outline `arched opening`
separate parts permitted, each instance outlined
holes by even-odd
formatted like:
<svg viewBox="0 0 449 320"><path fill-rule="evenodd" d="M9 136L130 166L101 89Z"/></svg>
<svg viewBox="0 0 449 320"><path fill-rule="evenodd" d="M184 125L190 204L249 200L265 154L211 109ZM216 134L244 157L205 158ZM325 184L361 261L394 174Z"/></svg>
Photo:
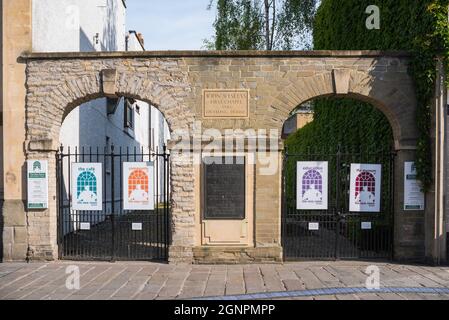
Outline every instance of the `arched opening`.
<svg viewBox="0 0 449 320"><path fill-rule="evenodd" d="M166 145L170 138L169 126L162 113L150 103L124 96L113 98L96 98L75 107L70 105L61 126L59 137L60 148L57 155L58 237L59 255L61 259L130 260L149 260L166 261L168 257L169 233L170 187L170 155Z"/></svg>
<svg viewBox="0 0 449 320"><path fill-rule="evenodd" d="M285 259L391 259L393 254L394 224L394 132L390 120L384 113L375 106L363 101L340 97L321 97L309 101L295 108L284 125L283 134L285 147L283 173L283 225L282 239Z"/></svg>

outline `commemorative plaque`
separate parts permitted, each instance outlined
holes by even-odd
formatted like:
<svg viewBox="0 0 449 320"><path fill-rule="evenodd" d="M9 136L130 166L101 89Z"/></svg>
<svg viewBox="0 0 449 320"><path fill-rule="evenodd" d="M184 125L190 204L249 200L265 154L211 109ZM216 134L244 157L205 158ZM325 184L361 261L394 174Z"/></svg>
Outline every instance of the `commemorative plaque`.
<svg viewBox="0 0 449 320"><path fill-rule="evenodd" d="M249 118L249 90L241 90L237 89L233 90L217 90L207 89L203 91L203 118L208 119L234 119Z"/></svg>
<svg viewBox="0 0 449 320"><path fill-rule="evenodd" d="M204 164L204 175L203 179L204 193L203 205L204 211L204 219L210 219L243 220L245 217L245 166L243 158L233 158L232 164L226 164L232 162L225 162L225 158L220 158L216 163L212 163L211 158L208 158L207 164Z"/></svg>

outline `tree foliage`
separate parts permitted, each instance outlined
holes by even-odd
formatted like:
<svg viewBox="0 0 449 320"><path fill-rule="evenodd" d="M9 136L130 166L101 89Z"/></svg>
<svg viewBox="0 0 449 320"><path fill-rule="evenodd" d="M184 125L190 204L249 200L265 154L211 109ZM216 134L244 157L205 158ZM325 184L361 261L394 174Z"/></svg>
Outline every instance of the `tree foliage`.
<svg viewBox="0 0 449 320"><path fill-rule="evenodd" d="M410 68L410 72L414 78L418 104L417 121L420 132L417 154L417 166L419 178L423 181L424 188L428 189L432 181L431 168L431 141L430 137L431 119L431 105L435 87L436 67L436 57L440 55L444 57L446 66L449 54L448 0L422 0L418 1L400 0L322 0L315 18L313 32L314 50L406 50L411 52L413 56ZM332 129L349 133L344 138L351 143L366 143L366 137L362 140L357 140L360 135L352 131L354 123L364 123L363 118L370 117L373 123L365 123L366 129L374 137L385 137L385 133L391 131L386 119L380 121L379 116L374 113L371 106L366 105L363 112L358 112L360 104L347 105L345 111L341 108L342 103L337 101L325 101L317 104L316 124L312 124L300 131L295 135L296 142L290 138L290 144L303 148L313 143L311 136L321 136L323 140L319 141L323 145L332 145L335 141L334 134L326 136L321 134L323 130L328 130L319 123L332 122L334 118L339 118L342 112L352 115L345 121L338 125L342 127ZM365 23L368 16L365 12L368 5L377 5L380 9L381 26L379 30L367 30ZM330 111L326 113L320 112L320 108L326 108Z"/></svg>
<svg viewBox="0 0 449 320"><path fill-rule="evenodd" d="M214 23L215 33L214 39L205 41L207 49L224 50L288 50L296 48L307 48L311 41L310 33L318 0L211 0L210 9L214 3L217 9L216 19Z"/></svg>

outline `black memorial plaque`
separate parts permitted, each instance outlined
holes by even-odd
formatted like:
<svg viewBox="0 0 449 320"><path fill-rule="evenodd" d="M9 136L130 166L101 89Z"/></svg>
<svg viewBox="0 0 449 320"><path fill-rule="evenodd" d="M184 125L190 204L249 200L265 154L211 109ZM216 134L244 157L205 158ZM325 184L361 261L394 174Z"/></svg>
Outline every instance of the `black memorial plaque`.
<svg viewBox="0 0 449 320"><path fill-rule="evenodd" d="M244 158L227 158L228 162L223 158L207 158L207 164L204 164L204 177L203 181L204 191L204 219L245 219L245 169ZM211 163L212 159L216 159L216 163Z"/></svg>

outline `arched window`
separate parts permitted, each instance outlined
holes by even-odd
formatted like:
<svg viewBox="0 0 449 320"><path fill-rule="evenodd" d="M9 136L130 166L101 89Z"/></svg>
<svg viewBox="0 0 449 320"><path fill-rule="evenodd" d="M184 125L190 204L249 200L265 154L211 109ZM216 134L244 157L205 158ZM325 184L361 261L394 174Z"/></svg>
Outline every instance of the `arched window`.
<svg viewBox="0 0 449 320"><path fill-rule="evenodd" d="M91 172L83 172L78 176L77 181L77 197L79 198L80 194L85 191L89 191L96 195L97 195L97 181L95 175Z"/></svg>
<svg viewBox="0 0 449 320"><path fill-rule="evenodd" d="M375 176L369 172L365 171L363 171L357 176L356 180L355 193L355 197L357 197L361 192L365 190L365 191L369 192L374 195L376 190L375 189L375 185L376 181L375 180Z"/></svg>
<svg viewBox="0 0 449 320"><path fill-rule="evenodd" d="M302 197L309 190L313 188L317 190L321 193L323 193L323 180L321 174L317 171L313 169L308 171L304 174L302 181L302 193L303 191Z"/></svg>
<svg viewBox="0 0 449 320"><path fill-rule="evenodd" d="M136 190L140 185L140 189L144 191L148 194L149 188L149 179L147 174L144 170L138 169L134 169L128 178L128 196L130 196L134 190Z"/></svg>

